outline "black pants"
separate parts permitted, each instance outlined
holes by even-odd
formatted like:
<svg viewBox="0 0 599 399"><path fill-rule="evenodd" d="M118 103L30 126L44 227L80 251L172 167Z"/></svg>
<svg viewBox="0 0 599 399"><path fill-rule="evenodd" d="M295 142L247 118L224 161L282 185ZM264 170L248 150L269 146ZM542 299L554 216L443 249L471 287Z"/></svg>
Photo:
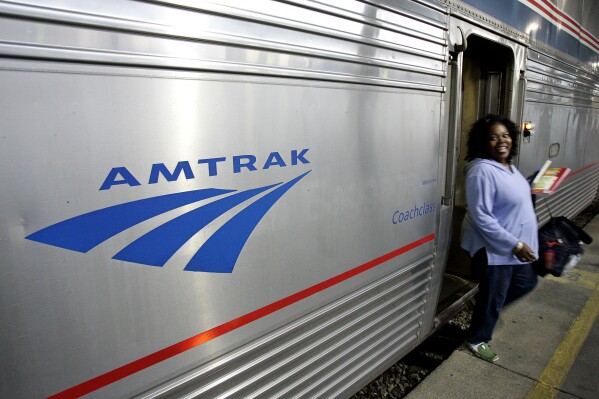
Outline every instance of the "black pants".
<svg viewBox="0 0 599 399"><path fill-rule="evenodd" d="M531 291L537 285L537 276L530 263L526 263L514 265L488 265L486 250L483 248L476 253L472 259L473 272L480 282L470 326L466 339L472 344L490 341L501 310L507 305Z"/></svg>

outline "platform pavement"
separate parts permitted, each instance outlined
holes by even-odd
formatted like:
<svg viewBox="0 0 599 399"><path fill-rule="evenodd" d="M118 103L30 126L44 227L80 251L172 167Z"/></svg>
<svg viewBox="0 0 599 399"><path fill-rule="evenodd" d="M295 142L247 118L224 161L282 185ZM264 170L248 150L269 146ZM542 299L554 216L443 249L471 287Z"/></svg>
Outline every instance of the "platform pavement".
<svg viewBox="0 0 599 399"><path fill-rule="evenodd" d="M572 399L576 398L599 399L599 273L599 216L597 216L583 229L595 239L591 245L585 245L585 253L579 264L564 277L557 278L552 276L539 279L538 287L530 294L505 309L502 313L490 345L499 356L499 361L493 364L473 356L463 345L438 367L417 387L405 398L410 399Z"/></svg>

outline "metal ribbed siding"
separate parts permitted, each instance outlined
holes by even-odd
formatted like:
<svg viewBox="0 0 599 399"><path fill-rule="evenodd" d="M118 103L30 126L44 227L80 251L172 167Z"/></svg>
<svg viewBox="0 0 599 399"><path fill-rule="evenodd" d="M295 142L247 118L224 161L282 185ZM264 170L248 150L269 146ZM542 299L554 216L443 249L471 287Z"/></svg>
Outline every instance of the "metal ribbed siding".
<svg viewBox="0 0 599 399"><path fill-rule="evenodd" d="M0 3L0 32L5 39L0 46L0 52L7 56L102 64L287 77L410 88L432 91L443 91L442 80L445 74L446 16L436 8L406 1L381 7L359 2L330 2L326 5L310 1L275 2L271 1L237 2L156 1L127 3L112 1L78 3L79 13L48 2L38 1L39 6L17 3Z"/></svg>
<svg viewBox="0 0 599 399"><path fill-rule="evenodd" d="M556 105L564 105L587 108L599 109L599 83L596 77L585 73L575 66L537 52L530 49L527 61L527 76L528 80L526 101L529 102Z"/></svg>
<svg viewBox="0 0 599 399"><path fill-rule="evenodd" d="M599 165L594 164L598 156L597 125L593 122L599 112L599 82L596 76L584 72L574 65L545 54L529 49L527 64L527 79L526 108L533 110L542 118L552 119L551 123L552 131L544 131L543 127L550 121L541 120L537 121L541 127L531 141L537 146L536 164L540 165L549 158L548 149L551 144L558 143L561 147L559 156L553 159L553 166L559 167L564 166L571 167L572 175L563 182L556 193L550 196L539 196L537 203L537 210L540 226L549 220L550 215L573 217L589 205L595 197L599 181Z"/></svg>
<svg viewBox="0 0 599 399"><path fill-rule="evenodd" d="M395 361L398 353L406 353L415 346L419 337L419 327L431 277L430 258L426 258L378 281L327 306L316 312L264 337L260 340L244 347L150 393L143 394L143 398L194 397L227 398L252 397L342 397L378 374L381 366L388 366Z"/></svg>
<svg viewBox="0 0 599 399"><path fill-rule="evenodd" d="M582 211L592 202L596 195L599 184L599 164L595 166L571 177L566 179L560 186L558 190L551 196L538 196L536 209L540 226L546 223L551 216L560 216L573 217Z"/></svg>

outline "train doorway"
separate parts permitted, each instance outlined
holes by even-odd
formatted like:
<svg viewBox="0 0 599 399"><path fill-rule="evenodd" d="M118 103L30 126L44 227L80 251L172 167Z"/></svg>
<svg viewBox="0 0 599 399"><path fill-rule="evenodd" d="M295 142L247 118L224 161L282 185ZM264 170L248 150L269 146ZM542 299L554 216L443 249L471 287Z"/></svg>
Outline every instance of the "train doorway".
<svg viewBox="0 0 599 399"><path fill-rule="evenodd" d="M456 104L457 109L461 109L457 132L454 141L457 152L453 165L455 169L453 175L453 207L451 221L449 244L445 275L437 308L437 324L443 324L443 317L450 317L455 311L451 309L460 306L476 292L476 284L473 280L469 257L460 247L461 224L466 212L466 204L463 172L466 162L468 132L476 120L490 113L511 116L513 80L517 78L514 73L515 67L515 58L512 50L508 47L477 35L470 35L467 40L467 46L462 56L461 85L454 89L461 90L461 104Z"/></svg>
<svg viewBox="0 0 599 399"><path fill-rule="evenodd" d="M478 36L469 36L467 48L463 55L461 128L454 186L454 202L451 245L446 271L468 278L471 274L469 260L465 253L460 249L459 242L462 221L466 212L466 205L463 170L466 164L467 142L469 129L477 119L491 113L496 114L509 115L511 110L511 84L506 83L513 81L514 59L512 51L508 48Z"/></svg>

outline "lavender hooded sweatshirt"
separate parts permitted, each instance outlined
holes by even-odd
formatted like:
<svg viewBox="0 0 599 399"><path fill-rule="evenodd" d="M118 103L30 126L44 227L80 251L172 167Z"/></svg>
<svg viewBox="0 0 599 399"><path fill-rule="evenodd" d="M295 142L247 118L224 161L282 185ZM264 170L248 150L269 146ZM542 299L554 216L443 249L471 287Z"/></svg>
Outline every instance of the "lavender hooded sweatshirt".
<svg viewBox="0 0 599 399"><path fill-rule="evenodd" d="M529 245L535 252L536 257L538 252L538 229L536 215L532 204L530 187L527 181L514 165L511 165L512 172L494 160L477 158L469 162L465 167L466 181L465 185L466 191L467 213L462 225L461 238L461 246L472 256L482 248L486 248L489 265L503 265L522 264L512 252L513 248L521 241Z"/></svg>

